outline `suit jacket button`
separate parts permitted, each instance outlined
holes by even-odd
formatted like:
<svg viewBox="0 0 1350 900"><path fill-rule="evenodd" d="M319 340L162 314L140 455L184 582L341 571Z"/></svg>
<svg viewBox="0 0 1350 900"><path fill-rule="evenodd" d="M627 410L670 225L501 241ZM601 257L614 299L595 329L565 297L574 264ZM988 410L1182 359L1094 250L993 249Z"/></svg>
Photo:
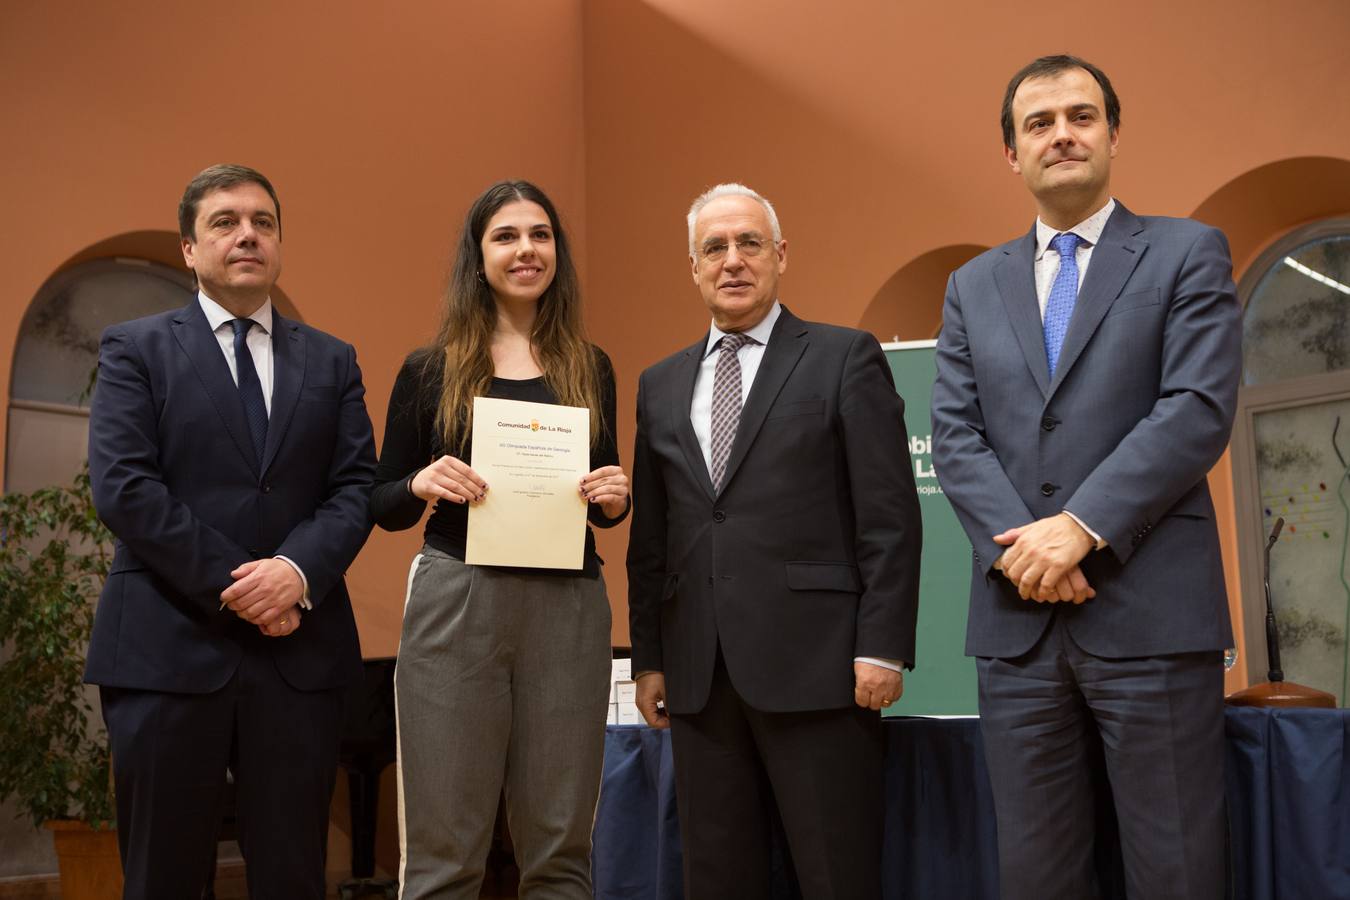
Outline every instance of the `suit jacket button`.
<svg viewBox="0 0 1350 900"><path fill-rule="evenodd" d="M262 487L262 493L267 494L272 491L272 486L269 484L264 484Z"/></svg>
<svg viewBox="0 0 1350 900"><path fill-rule="evenodd" d="M1041 421L1041 425L1042 429L1048 432L1054 430L1059 423L1059 420L1051 416L1044 416Z"/></svg>
<svg viewBox="0 0 1350 900"><path fill-rule="evenodd" d="M718 509L713 512L713 520L718 523L724 522L726 518L726 513L722 510Z"/></svg>
<svg viewBox="0 0 1350 900"><path fill-rule="evenodd" d="M1046 482L1041 485L1040 491L1043 496L1050 497L1057 491L1058 487L1052 483Z"/></svg>

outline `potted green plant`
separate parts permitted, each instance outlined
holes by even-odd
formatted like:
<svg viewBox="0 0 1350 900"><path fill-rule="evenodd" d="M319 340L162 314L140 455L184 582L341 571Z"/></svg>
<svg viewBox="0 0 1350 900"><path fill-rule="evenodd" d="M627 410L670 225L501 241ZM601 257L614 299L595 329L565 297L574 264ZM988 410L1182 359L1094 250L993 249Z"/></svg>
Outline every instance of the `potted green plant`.
<svg viewBox="0 0 1350 900"><path fill-rule="evenodd" d="M82 897L120 896L122 880L116 852L109 749L97 713L81 680L95 603L111 559L111 536L94 511L87 468L71 486L43 488L27 494L13 493L0 497L0 799L14 798L36 826L52 829L61 868L63 896L70 900ZM68 851L87 861L90 843L100 845L104 856L111 851L111 870L78 874ZM105 893L80 893L82 880Z"/></svg>

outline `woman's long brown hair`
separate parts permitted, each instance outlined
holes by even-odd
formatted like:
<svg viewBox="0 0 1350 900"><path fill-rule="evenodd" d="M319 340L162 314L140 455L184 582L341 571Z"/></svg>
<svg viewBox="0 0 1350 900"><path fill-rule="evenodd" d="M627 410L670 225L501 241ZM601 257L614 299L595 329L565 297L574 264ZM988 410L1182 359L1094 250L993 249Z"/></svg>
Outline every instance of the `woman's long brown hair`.
<svg viewBox="0 0 1350 900"><path fill-rule="evenodd" d="M483 264L481 242L489 221L504 205L521 200L537 203L547 214L553 233L556 259L554 277L539 301L530 341L547 386L562 405L590 408L590 440L594 447L601 432L600 387L596 352L587 340L581 312L579 287L569 245L554 206L544 193L529 181L501 181L488 188L469 208L458 244L455 260L444 299L440 328L426 356L427 375L439 374L442 387L435 422L447 453L463 456L471 433L473 397L486 395L494 372L490 348L497 321L497 307L490 287L481 275Z"/></svg>

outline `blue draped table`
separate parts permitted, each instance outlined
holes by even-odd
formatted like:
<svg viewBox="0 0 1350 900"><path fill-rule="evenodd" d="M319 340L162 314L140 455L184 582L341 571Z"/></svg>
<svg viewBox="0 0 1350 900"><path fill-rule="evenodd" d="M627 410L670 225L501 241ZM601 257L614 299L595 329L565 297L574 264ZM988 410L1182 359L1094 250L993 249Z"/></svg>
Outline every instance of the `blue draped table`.
<svg viewBox="0 0 1350 900"><path fill-rule="evenodd" d="M1230 827L1232 896L1240 900L1318 900L1350 897L1350 714L1345 710L1274 710L1235 708L1226 711L1227 750L1226 777ZM975 719L918 719L886 718L884 897L911 900L996 898L998 885L995 821L978 724ZM679 900L681 896L680 847L669 734L635 726L609 726L606 737L603 786L596 816L593 865L595 896L604 900ZM1110 796L1103 782L1099 790L1098 867L1106 898L1123 897ZM796 897L788 875L775 873L776 896Z"/></svg>

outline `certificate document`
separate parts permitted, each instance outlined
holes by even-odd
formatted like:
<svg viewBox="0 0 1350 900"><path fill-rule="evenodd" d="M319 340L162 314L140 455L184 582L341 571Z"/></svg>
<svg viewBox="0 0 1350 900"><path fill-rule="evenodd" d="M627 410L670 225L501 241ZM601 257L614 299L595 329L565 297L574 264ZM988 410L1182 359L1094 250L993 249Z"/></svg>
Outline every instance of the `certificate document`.
<svg viewBox="0 0 1350 900"><path fill-rule="evenodd" d="M472 467L489 486L484 501L469 506L465 562L469 564L570 569L582 569L588 504L579 492L580 478L590 471L589 409L482 397L473 400Z"/></svg>

